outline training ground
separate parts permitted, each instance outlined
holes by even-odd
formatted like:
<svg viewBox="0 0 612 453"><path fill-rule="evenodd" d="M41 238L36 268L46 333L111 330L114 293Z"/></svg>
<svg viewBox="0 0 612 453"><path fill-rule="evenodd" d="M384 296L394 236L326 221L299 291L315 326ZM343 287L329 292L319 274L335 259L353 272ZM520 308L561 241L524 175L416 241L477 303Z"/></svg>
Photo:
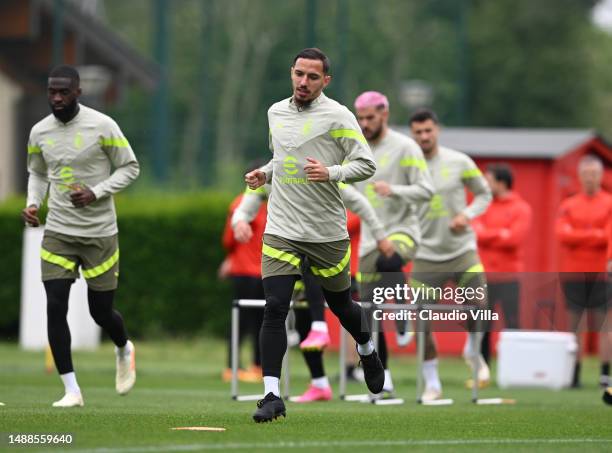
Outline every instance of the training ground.
<svg viewBox="0 0 612 453"><path fill-rule="evenodd" d="M402 406L375 406L370 404L341 402L336 398L331 402L302 405L287 402L287 418L266 424L255 424L251 418L255 402L231 402L229 385L220 381L221 370L226 361L225 342L209 340L158 342L136 342L138 373L136 388L124 398L114 392L114 355L112 345L106 342L96 353L74 353L74 361L86 407L70 409L51 409L51 403L62 396L63 387L57 375L44 373L44 353L21 352L15 344L0 343L0 400L6 404L0 407L1 451L40 451L80 453L230 451L356 452L361 451L550 451L561 452L612 451L612 407L603 405L600 390L596 384L599 365L594 358L583 362L583 389L556 392L545 390L488 389L481 392L481 397L503 397L517 399L516 405L476 406L470 402L470 392L462 387L468 369L459 358L442 358L440 369L446 397L454 399L455 405L440 407L421 407L414 402L415 382L413 357L394 359L391 363L398 395L407 400ZM7 433L71 433L74 439L72 446L22 447L10 449L7 442ZM292 358L292 395L305 390L308 373L298 354L294 352ZM327 371L337 394L337 355L329 353L326 359ZM170 428L185 426L223 427L223 432L198 432L174 431ZM241 384L241 393L261 392L261 385ZM365 385L349 384L350 393L364 393Z"/></svg>

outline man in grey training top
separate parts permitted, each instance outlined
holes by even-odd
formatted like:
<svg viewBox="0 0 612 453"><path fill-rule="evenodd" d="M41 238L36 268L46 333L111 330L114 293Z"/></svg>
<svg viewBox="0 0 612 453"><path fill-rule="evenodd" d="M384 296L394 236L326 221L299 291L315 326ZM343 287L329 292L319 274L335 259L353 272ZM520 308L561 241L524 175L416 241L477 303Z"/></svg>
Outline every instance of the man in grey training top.
<svg viewBox="0 0 612 453"><path fill-rule="evenodd" d="M373 394L381 393L384 381L384 370L375 350L360 306L351 300L349 264L351 251L346 226L346 210L341 198L338 182L354 182L364 180L373 175L376 169L371 152L355 118L348 109L324 95L322 91L331 81L328 58L319 49L311 48L302 51L294 58L291 73L293 96L276 103L268 111L271 150L273 157L269 164L246 175L245 180L251 189L255 189L270 181L272 188L268 206L268 215L262 250L262 273L266 304L260 338L265 397L259 401L253 417L256 422L269 421L285 413L284 402L280 399L279 382L282 360L287 347L285 322L295 282L301 273L300 266L303 258L308 257L312 272L319 280L329 307L356 341L368 387Z"/></svg>
<svg viewBox="0 0 612 453"><path fill-rule="evenodd" d="M78 102L81 93L79 72L69 66L59 66L50 73L48 81L48 100L52 113L32 127L28 144L28 170L29 174L27 206L22 212L23 219L31 226L39 226L38 211L49 189L49 209L41 250L42 276L47 298L47 324L49 341L57 369L65 386L65 396L52 405L56 407L84 406L83 400L72 364L70 331L66 319L71 285L79 275L79 266L87 283L89 308L92 317L108 334L116 346L116 392L126 394L133 386L136 378L134 345L128 339L122 316L112 307L118 282L119 264L118 229L112 195L127 187L139 174L139 165L129 144L119 127L111 118Z"/></svg>
<svg viewBox="0 0 612 453"><path fill-rule="evenodd" d="M367 198L381 221L387 234L387 239L393 243L393 253L389 258L376 249L375 238L367 223L362 225L359 252L359 272L356 277L360 283L360 295L363 300L372 301L374 287L393 287L397 284L403 285L407 282L401 268L414 258L420 239L417 211L420 205L430 200L434 193L433 186L421 148L410 138L388 127L389 105L387 97L377 91L366 91L356 98L355 107L359 124L372 150L377 168L376 173L370 180L354 184ZM385 370L384 396L391 396L393 392L393 384L388 366L388 356L384 331L379 334L378 352ZM400 323L397 340L400 347L410 342L411 334L406 323Z"/></svg>
<svg viewBox="0 0 612 453"><path fill-rule="evenodd" d="M462 288L473 288L472 293L485 296L475 297L465 303L486 307L486 278L477 250L476 237L469 220L485 212L491 200L491 193L484 177L471 158L466 154L438 145L439 124L436 114L432 111L424 109L414 113L409 120L413 137L423 151L434 185L436 193L428 204L423 205L420 211L421 242L414 261L412 286L426 288L438 288L450 281ZM425 360L423 366L425 390L421 398L424 402L441 397L442 389L437 370L436 348L430 330L426 334ZM469 367L478 367L480 384L486 384L489 380L489 370L479 351L482 332L477 332L475 336L470 335L463 352ZM467 206L465 187L475 195L473 201Z"/></svg>

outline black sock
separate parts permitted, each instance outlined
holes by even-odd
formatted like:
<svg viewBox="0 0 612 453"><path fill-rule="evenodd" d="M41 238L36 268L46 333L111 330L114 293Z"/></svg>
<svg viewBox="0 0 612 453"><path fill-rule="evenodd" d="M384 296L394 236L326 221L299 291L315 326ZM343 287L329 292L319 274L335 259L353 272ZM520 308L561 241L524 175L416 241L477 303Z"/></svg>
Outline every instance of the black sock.
<svg viewBox="0 0 612 453"><path fill-rule="evenodd" d="M486 363L489 364L490 356L490 333L488 330L484 332L481 342L481 353Z"/></svg>
<svg viewBox="0 0 612 453"><path fill-rule="evenodd" d="M115 290L105 291L95 291L88 288L88 301L90 313L95 322L106 332L117 347L122 347L126 345L128 338L124 323L120 313L113 308L113 303Z"/></svg>
<svg viewBox="0 0 612 453"><path fill-rule="evenodd" d="M285 321L288 313L291 297L297 276L293 275L285 275L281 276L274 276L263 279L263 283L266 302L264 313L264 317L259 337L261 351L262 371L262 376L267 376L280 377L283 357L287 349L287 338L285 325Z"/></svg>
<svg viewBox="0 0 612 453"><path fill-rule="evenodd" d="M608 362L602 362L601 365L601 375L608 376L609 376L610 367L610 363Z"/></svg>
<svg viewBox="0 0 612 453"><path fill-rule="evenodd" d="M302 351L302 354L309 370L310 374L313 379L325 376L323 361L323 351ZM312 315L312 311L310 307L306 309L294 309L295 319L295 327L300 337L300 341L303 341L309 334L313 320ZM305 291L308 295L308 289ZM309 299L309 307L311 303ZM308 283L306 286L308 288Z"/></svg>
<svg viewBox="0 0 612 453"><path fill-rule="evenodd" d="M384 369L388 369L388 352L386 339L383 331L378 331L378 340L377 351L380 359L382 363Z"/></svg>
<svg viewBox="0 0 612 453"><path fill-rule="evenodd" d="M350 292L350 288L340 292L333 292L323 288L324 295L329 307L338 318L343 327L348 331L358 344L366 344L371 338L365 317L364 310L356 303L351 299Z"/></svg>
<svg viewBox="0 0 612 453"><path fill-rule="evenodd" d="M580 376L581 364L580 362L576 362L575 364L573 377L572 382L572 387L578 387L580 384Z"/></svg>
<svg viewBox="0 0 612 453"><path fill-rule="evenodd" d="M56 280L45 281L44 285L47 297L47 322L48 338L51 349L57 370L61 375L74 371L71 356L71 336L67 320L68 304L70 288L74 280L70 279L60 279Z"/></svg>

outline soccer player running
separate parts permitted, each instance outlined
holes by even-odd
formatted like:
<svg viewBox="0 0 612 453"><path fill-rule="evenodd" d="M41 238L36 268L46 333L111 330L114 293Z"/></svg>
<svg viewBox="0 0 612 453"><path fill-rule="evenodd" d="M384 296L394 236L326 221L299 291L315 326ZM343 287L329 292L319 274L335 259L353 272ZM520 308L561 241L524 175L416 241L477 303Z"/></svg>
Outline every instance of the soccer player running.
<svg viewBox="0 0 612 453"><path fill-rule="evenodd" d="M130 391L136 380L134 345L129 341L122 317L113 307L113 301L118 282L119 268L118 230L112 195L127 187L139 174L139 164L127 140L116 123L109 117L78 102L81 91L79 74L72 66L59 66L51 71L48 80L48 100L52 113L32 127L28 144L28 169L29 173L27 206L22 212L23 220L33 227L41 225L37 214L49 188L49 208L41 251L42 277L47 297L47 321L48 337L56 366L65 387L65 396L53 403L53 407L72 407L85 405L72 364L70 330L67 322L68 300L71 286L79 275L79 266L87 283L89 309L94 321L106 331L116 346L116 390L121 396Z"/></svg>
<svg viewBox="0 0 612 453"><path fill-rule="evenodd" d="M303 394L291 401L301 403L332 400L332 390L324 370L323 359L323 350L330 343L325 316L325 298L320 285L310 268L307 258L302 261L301 270L301 281L296 281L292 298L295 303L294 308L296 329L300 338L300 347L311 376L311 384ZM255 190L247 189L232 216L232 225L237 242L247 242L253 235L251 224L263 203L268 199L271 189L270 183ZM376 240L376 245L382 253L392 249L392 245L386 238L385 231L374 210L365 197L350 185L339 183L342 199L347 208L356 213L363 219L363 223L371 229ZM327 339L316 344L307 342L313 337L312 332L324 333ZM350 228L347 221L347 227L350 235Z"/></svg>
<svg viewBox="0 0 612 453"><path fill-rule="evenodd" d="M372 150L377 167L376 174L370 180L354 184L369 200L377 215L381 220L394 249L392 255L387 257L377 249L375 238L366 223L363 227L359 251L359 269L358 280L361 280L361 300L372 301L372 293L375 286L393 287L397 284L403 285L407 282L401 268L414 258L420 238L417 211L420 205L430 200L435 192L422 151L414 140L389 128L388 124L389 112L389 103L387 97L377 91L367 91L357 97L354 104L361 129ZM378 349L385 371L384 395L393 395L393 384L388 364L388 355L384 332L380 329ZM406 345L411 337L404 324L398 331L398 345Z"/></svg>
<svg viewBox="0 0 612 453"><path fill-rule="evenodd" d="M423 206L420 212L421 242L414 261L412 286L439 288L450 280L460 287L473 287L475 294L477 289L486 287L486 278L477 251L476 237L470 225L470 220L486 211L491 199L491 193L485 179L470 157L465 154L438 144L439 122L436 114L432 110L422 109L411 115L410 122L412 135L424 153L436 192L430 203ZM423 372L425 388L421 401L430 401L442 397L442 387L438 374L437 352L430 329L427 329ZM478 350L483 332L476 332L475 339L470 335L464 348L463 355L470 367L479 369L478 383L488 383L490 376L489 369ZM473 201L467 206L465 187L475 195ZM471 302L485 308L487 302L476 297Z"/></svg>
<svg viewBox="0 0 612 453"><path fill-rule="evenodd" d="M291 73L293 96L276 103L268 111L271 150L274 156L269 164L246 175L245 180L253 191L267 182L271 182L273 187L268 205L268 216L262 251L262 273L266 304L260 338L265 397L259 401L253 417L256 422L269 421L287 412L280 396L279 383L282 359L287 347L285 322L295 282L299 275L302 257L308 257L312 272L320 281L328 306L356 341L368 388L373 393L380 393L384 383L384 370L373 345L362 308L351 299L349 266L350 244L346 227L346 212L337 182L349 183L367 179L374 174L376 168L371 152L355 118L348 109L324 95L323 90L331 81L329 60L319 49L309 48L302 51L294 58Z"/></svg>

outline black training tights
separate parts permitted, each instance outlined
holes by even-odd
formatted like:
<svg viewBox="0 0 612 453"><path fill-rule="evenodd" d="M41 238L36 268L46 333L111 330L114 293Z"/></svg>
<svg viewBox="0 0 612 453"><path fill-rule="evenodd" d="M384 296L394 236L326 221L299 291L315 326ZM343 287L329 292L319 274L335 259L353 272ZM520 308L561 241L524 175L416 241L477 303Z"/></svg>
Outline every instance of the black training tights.
<svg viewBox="0 0 612 453"><path fill-rule="evenodd" d="M71 336L67 321L68 303L71 285L75 281L71 279L59 279L44 282L47 298L47 321L48 337L55 363L59 374L65 374L73 371L71 352ZM113 299L115 291L95 291L88 289L89 310L94 320L99 325L108 333L114 343L121 348L127 341L127 336L121 315L113 307Z"/></svg>
<svg viewBox="0 0 612 453"><path fill-rule="evenodd" d="M285 322L293 289L297 277L296 275L266 277L263 281L266 303L263 322L260 337L263 376L269 376L280 377L282 362L287 346ZM352 301L349 287L345 291L335 292L323 289L324 295L329 307L338 318L340 322L359 344L365 344L371 339L363 311L360 306Z"/></svg>

